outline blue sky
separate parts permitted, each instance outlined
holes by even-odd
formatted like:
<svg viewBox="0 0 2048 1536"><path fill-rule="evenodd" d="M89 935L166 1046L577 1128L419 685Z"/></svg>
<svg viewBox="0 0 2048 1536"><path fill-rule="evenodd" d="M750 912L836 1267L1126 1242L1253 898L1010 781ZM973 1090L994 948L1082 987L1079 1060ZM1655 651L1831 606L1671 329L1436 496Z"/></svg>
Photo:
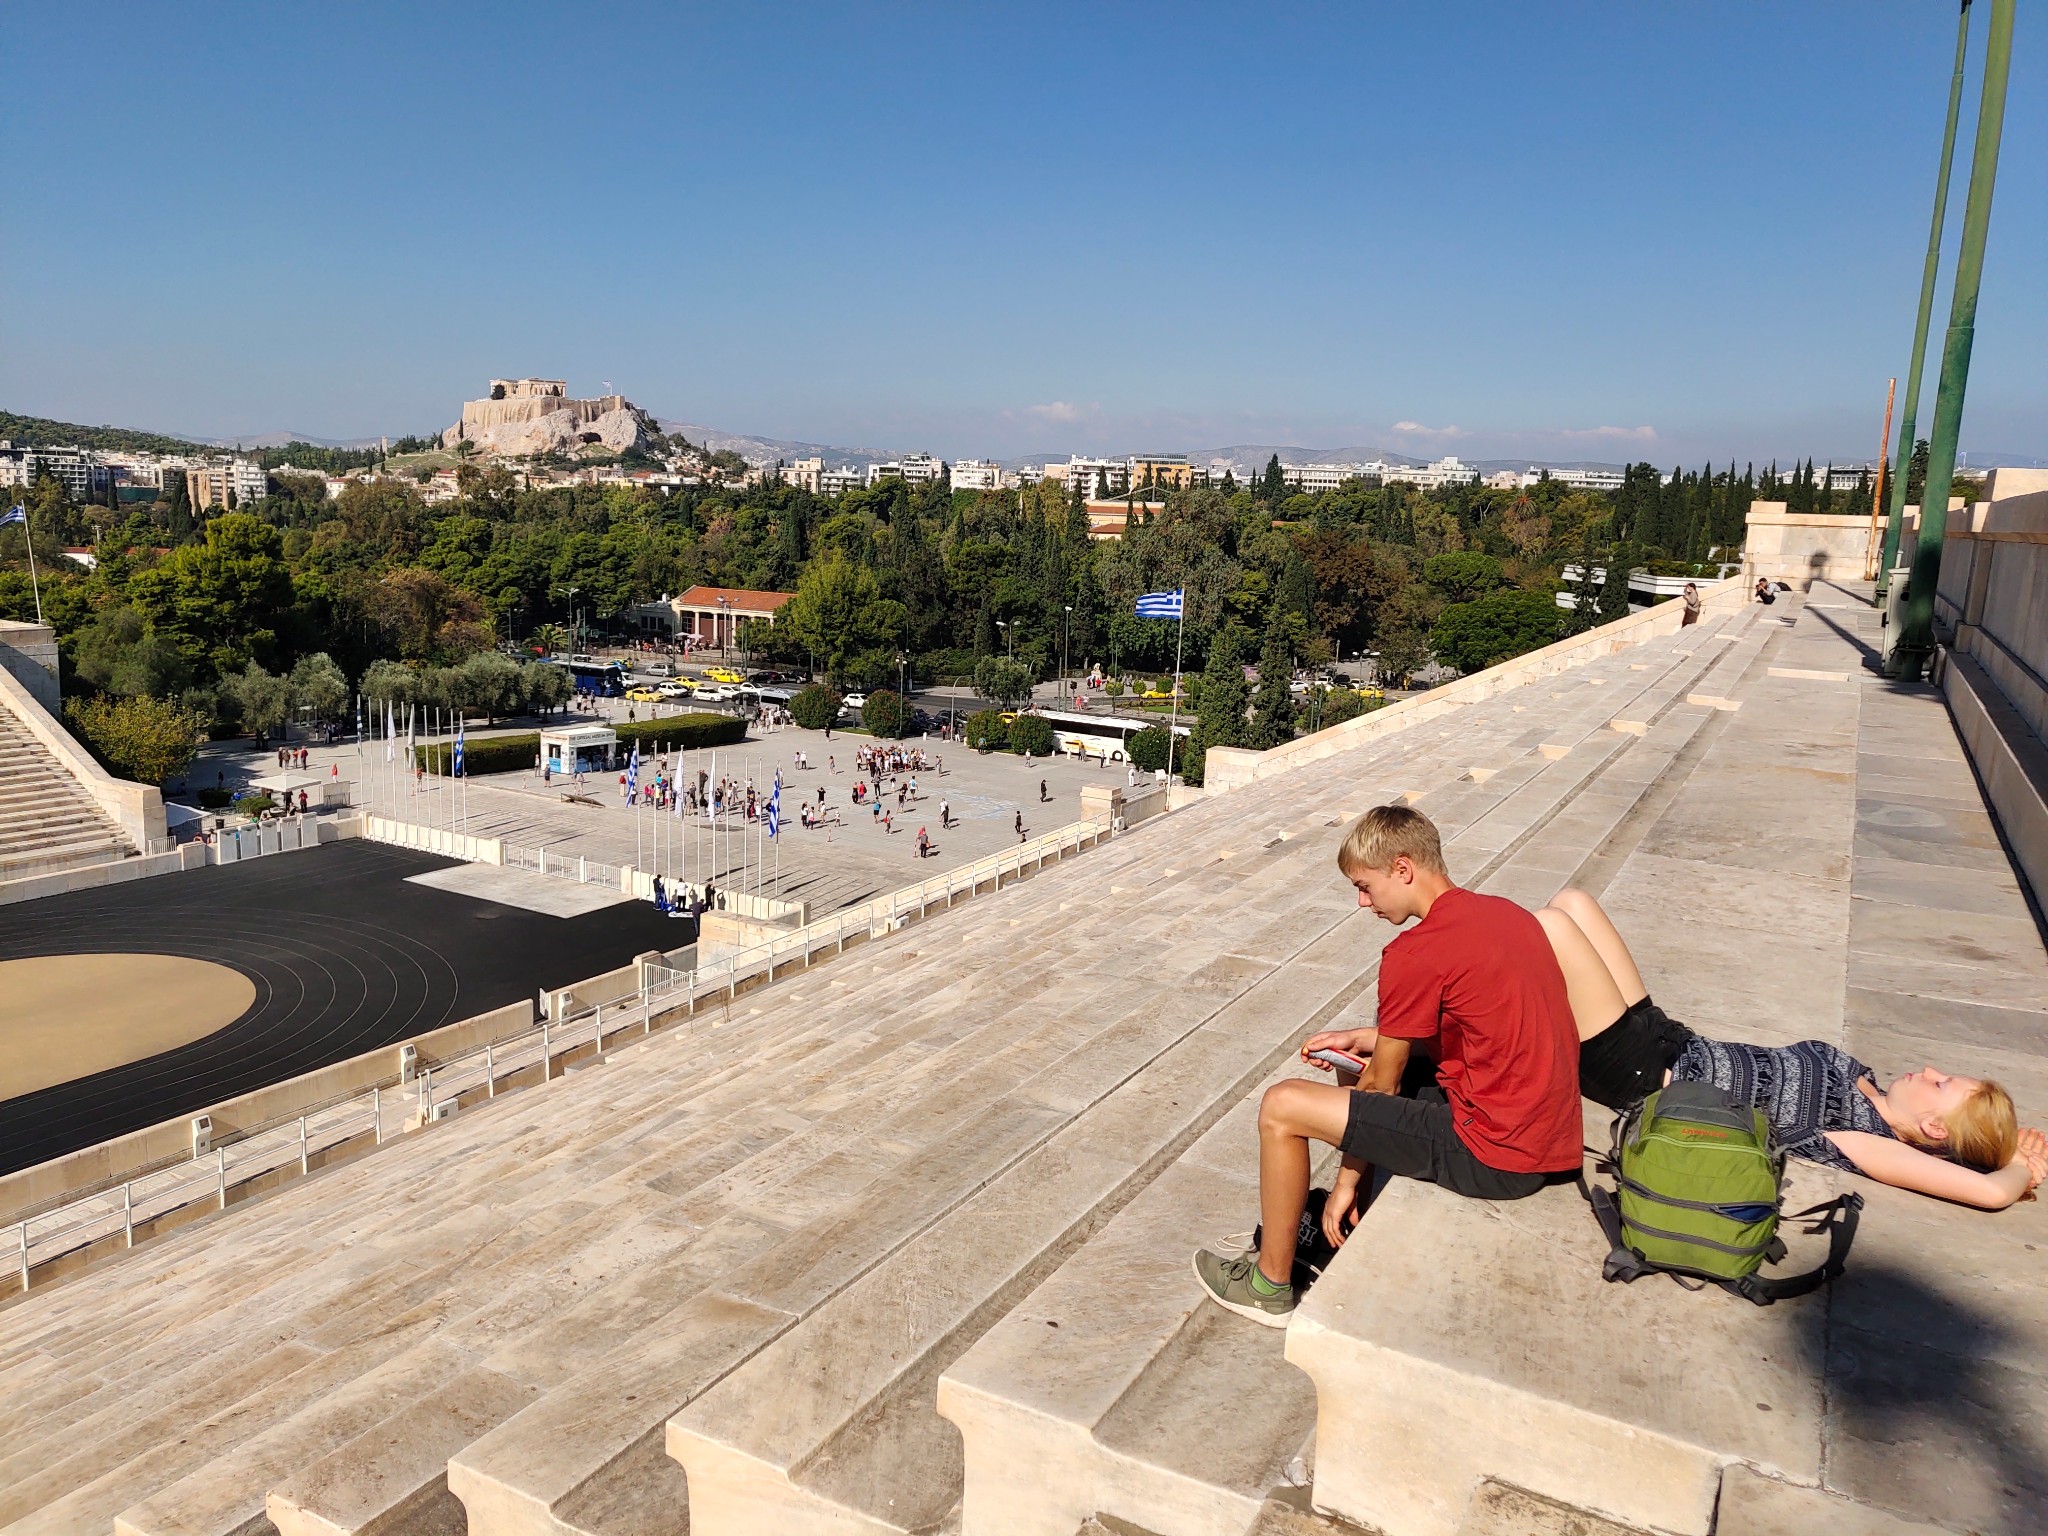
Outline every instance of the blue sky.
<svg viewBox="0 0 2048 1536"><path fill-rule="evenodd" d="M1246 6L876 4L814 7L92 5L11 8L4 131L12 194L0 223L0 406L60 418L220 435L293 429L336 439L443 427L492 374L546 374L592 394L606 382L663 416L767 435L964 456L1274 443L1554 459L1866 457L1877 444L1886 379L1906 365L1954 32L1952 3ZM2048 458L2048 26L2022 6L1963 448ZM1948 228L1955 245L1976 95L1973 70Z"/></svg>

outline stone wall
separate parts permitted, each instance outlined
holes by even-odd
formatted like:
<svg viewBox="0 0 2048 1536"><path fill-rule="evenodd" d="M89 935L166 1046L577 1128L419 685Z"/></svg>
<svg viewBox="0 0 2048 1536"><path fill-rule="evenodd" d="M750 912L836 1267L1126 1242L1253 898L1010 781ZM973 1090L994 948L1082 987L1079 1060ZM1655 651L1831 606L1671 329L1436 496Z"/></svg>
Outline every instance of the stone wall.
<svg viewBox="0 0 2048 1536"><path fill-rule="evenodd" d="M1983 499L1949 515L1935 609L1946 641L1936 674L1989 800L2037 897L2048 892L2048 716L2048 470L1997 469L1987 479Z"/></svg>
<svg viewBox="0 0 2048 1536"><path fill-rule="evenodd" d="M99 808L132 842L138 852L146 854L168 851L173 845L168 833L161 792L156 786L138 784L112 777L60 723L10 668L0 671L0 709L7 712L50 753L62 769L70 774ZM0 656L11 654L11 647L0 646Z"/></svg>
<svg viewBox="0 0 2048 1536"><path fill-rule="evenodd" d="M1401 731L1472 703L1679 630L1683 605L1667 601L1418 694L1267 751L1226 747L1211 747L1204 760L1204 792L1221 793L1351 748L1376 735ZM1747 589L1738 580L1699 583L1709 612L1739 607L1747 601ZM1182 787L1175 786L1173 808L1179 809Z"/></svg>
<svg viewBox="0 0 2048 1536"><path fill-rule="evenodd" d="M1759 577L1786 582L1798 590L1808 590L1816 580L1862 581L1872 557L1872 525L1868 518L1789 513L1783 501L1753 501L1748 511L1742 570L1743 586L1752 588ZM1884 519L1878 520L1878 538L1882 537Z"/></svg>
<svg viewBox="0 0 2048 1536"><path fill-rule="evenodd" d="M12 620L0 620L0 664L23 685L42 707L53 715L61 713L61 697L58 650L52 626Z"/></svg>

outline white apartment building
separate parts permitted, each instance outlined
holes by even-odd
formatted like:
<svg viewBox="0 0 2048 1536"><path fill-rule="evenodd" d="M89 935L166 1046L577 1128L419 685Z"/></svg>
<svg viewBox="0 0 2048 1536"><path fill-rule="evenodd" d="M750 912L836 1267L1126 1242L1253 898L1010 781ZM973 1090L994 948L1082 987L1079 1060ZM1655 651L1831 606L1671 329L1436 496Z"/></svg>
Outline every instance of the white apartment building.
<svg viewBox="0 0 2048 1536"><path fill-rule="evenodd" d="M1001 466L994 462L975 459L956 460L951 466L951 485L954 490L996 490L1003 488L1005 476Z"/></svg>
<svg viewBox="0 0 2048 1536"><path fill-rule="evenodd" d="M897 477L914 484L936 482L946 470L945 462L923 453L904 456L901 460L866 466L866 483L871 486L884 478Z"/></svg>
<svg viewBox="0 0 2048 1536"><path fill-rule="evenodd" d="M1620 490L1625 480L1625 472L1617 469L1601 468L1544 470L1532 465L1517 478L1521 486L1533 486L1547 475L1551 479L1573 489L1612 492Z"/></svg>
<svg viewBox="0 0 2048 1536"><path fill-rule="evenodd" d="M824 461L818 456L793 462L782 469L782 479L788 484L804 490L812 494L819 494L819 479L825 472Z"/></svg>
<svg viewBox="0 0 2048 1536"><path fill-rule="evenodd" d="M236 457L210 461L189 461L183 466L190 500L195 508L233 504L240 507L267 495L267 474L261 465L251 460Z"/></svg>
<svg viewBox="0 0 2048 1536"><path fill-rule="evenodd" d="M1358 479L1379 471L1373 467L1354 463L1295 465L1283 463L1281 469L1283 480L1289 487L1307 493L1314 493L1335 490L1349 480Z"/></svg>
<svg viewBox="0 0 2048 1536"><path fill-rule="evenodd" d="M1472 484L1479 480L1480 472L1476 467L1463 464L1456 456L1447 456L1424 466L1395 466L1377 463L1363 466L1364 473L1380 475L1384 481L1400 481L1428 489L1454 484Z"/></svg>
<svg viewBox="0 0 2048 1536"><path fill-rule="evenodd" d="M82 500L105 495L111 483L111 471L93 451L76 447L16 447L8 440L0 440L0 485L29 486L45 474L61 481L72 500Z"/></svg>
<svg viewBox="0 0 2048 1536"><path fill-rule="evenodd" d="M836 469L827 469L820 472L816 494L825 497L836 497L862 487L866 481L863 471L849 466Z"/></svg>
<svg viewBox="0 0 2048 1536"><path fill-rule="evenodd" d="M1077 483L1086 498L1099 494L1121 494L1130 487L1128 461L1076 456L1065 464L1049 463L1044 468L1044 478L1059 480L1070 492Z"/></svg>

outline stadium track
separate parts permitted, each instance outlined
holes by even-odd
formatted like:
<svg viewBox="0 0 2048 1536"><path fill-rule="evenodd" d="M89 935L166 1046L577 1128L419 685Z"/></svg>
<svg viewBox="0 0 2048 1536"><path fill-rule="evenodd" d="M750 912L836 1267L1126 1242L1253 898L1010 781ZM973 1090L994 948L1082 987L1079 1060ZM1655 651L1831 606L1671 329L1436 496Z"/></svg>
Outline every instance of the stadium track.
<svg viewBox="0 0 2048 1536"><path fill-rule="evenodd" d="M182 1047L0 1103L0 1174L150 1125L195 1113L210 1104L617 967L645 950L674 946L677 930L645 903L631 901L565 920L407 882L409 877L456 861L353 839L311 850L143 880L14 905L0 918L0 958L120 952L171 954L228 965L254 981L256 1001L230 1025Z"/></svg>

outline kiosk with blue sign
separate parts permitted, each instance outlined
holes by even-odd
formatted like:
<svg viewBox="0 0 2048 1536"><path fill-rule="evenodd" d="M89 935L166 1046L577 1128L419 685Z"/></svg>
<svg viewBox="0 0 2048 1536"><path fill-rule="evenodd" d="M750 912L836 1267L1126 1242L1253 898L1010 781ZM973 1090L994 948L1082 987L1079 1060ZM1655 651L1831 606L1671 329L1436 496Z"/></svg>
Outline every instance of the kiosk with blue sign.
<svg viewBox="0 0 2048 1536"><path fill-rule="evenodd" d="M541 754L548 771L555 775L605 771L614 759L617 748L617 733L607 724L580 724L541 732Z"/></svg>

